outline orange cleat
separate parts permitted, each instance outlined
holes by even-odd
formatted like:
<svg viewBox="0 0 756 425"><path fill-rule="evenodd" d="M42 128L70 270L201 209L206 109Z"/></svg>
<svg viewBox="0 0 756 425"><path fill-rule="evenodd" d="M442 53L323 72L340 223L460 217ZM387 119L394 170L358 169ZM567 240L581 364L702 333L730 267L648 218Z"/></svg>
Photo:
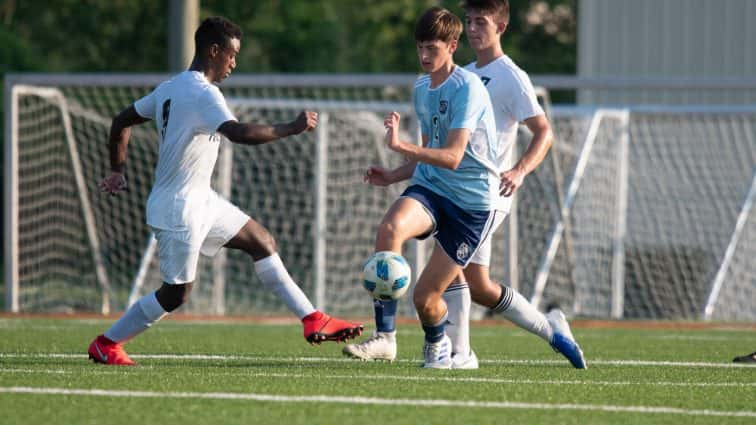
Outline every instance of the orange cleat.
<svg viewBox="0 0 756 425"><path fill-rule="evenodd" d="M115 365L132 366L137 364L132 360L131 360L121 345L110 340L103 335L100 335L92 341L88 350L89 358L95 362L110 365Z"/></svg>
<svg viewBox="0 0 756 425"><path fill-rule="evenodd" d="M324 341L333 341L340 342L355 338L361 334L363 330L363 325L349 322L333 317L319 311L315 311L302 319L304 330L304 336L307 341L312 344L319 344Z"/></svg>

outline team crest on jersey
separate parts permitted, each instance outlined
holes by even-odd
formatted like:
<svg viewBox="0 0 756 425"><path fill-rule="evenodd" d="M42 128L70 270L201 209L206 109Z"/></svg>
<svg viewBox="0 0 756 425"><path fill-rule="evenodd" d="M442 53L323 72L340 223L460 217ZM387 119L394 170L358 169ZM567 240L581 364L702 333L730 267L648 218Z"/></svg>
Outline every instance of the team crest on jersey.
<svg viewBox="0 0 756 425"><path fill-rule="evenodd" d="M470 249L466 242L462 242L458 247L456 254L457 258L461 261L465 261L469 255L470 253Z"/></svg>
<svg viewBox="0 0 756 425"><path fill-rule="evenodd" d="M448 108L448 101L444 100L441 100L439 104L439 111L441 114L445 114L447 112Z"/></svg>

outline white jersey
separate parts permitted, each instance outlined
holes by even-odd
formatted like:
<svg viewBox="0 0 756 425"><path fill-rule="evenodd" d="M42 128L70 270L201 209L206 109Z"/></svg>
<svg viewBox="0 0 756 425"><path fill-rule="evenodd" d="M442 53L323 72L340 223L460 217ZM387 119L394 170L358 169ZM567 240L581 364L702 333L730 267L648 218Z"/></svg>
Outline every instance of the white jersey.
<svg viewBox="0 0 756 425"><path fill-rule="evenodd" d="M521 69L508 56L504 55L479 69L474 61L464 68L480 76L489 93L495 114L497 138L499 145L497 163L498 168L503 171L509 170L513 165L513 149L516 139L518 123L535 116L544 115L544 111L538 103L533 86L527 74ZM512 197L497 196L497 200L493 204L495 209L508 212L511 206Z"/></svg>
<svg viewBox="0 0 756 425"><path fill-rule="evenodd" d="M147 202L147 224L157 229L172 230L188 230L197 229L206 215L211 193L211 178L218 154L221 137L216 131L222 123L236 119L230 111L220 90L209 82L201 72L185 71L162 83L148 95L135 102L134 107L140 116L154 120L161 138L153 188Z"/></svg>

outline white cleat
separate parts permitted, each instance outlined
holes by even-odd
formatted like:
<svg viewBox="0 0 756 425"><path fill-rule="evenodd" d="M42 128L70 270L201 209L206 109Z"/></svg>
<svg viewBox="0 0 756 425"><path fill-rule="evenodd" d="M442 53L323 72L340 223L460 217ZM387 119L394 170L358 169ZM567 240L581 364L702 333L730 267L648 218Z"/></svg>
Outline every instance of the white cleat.
<svg viewBox="0 0 756 425"><path fill-rule="evenodd" d="M580 369L586 369L587 367L583 353L580 347L576 341L571 331L568 323L562 311L558 309L553 309L546 316L547 320L552 328L553 334L551 344L552 348L566 357L575 368Z"/></svg>
<svg viewBox="0 0 756 425"><path fill-rule="evenodd" d="M452 369L479 369L479 364L478 359L475 353L471 350L468 355L466 355L459 353L454 353L452 356Z"/></svg>
<svg viewBox="0 0 756 425"><path fill-rule="evenodd" d="M343 348L342 353L346 356L363 360L383 360L391 362L396 359L397 351L396 332L376 332L367 339L359 343L349 344Z"/></svg>
<svg viewBox="0 0 756 425"><path fill-rule="evenodd" d="M434 343L425 342L423 349L424 360L425 360L423 367L425 368L442 369L452 369L452 344L450 338L445 334L440 342Z"/></svg>

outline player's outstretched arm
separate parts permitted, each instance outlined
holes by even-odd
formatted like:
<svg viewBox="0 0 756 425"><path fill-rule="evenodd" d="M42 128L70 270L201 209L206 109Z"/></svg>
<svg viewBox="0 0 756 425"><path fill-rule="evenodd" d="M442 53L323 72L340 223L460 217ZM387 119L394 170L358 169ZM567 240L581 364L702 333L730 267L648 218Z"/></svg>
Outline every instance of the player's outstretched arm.
<svg viewBox="0 0 756 425"><path fill-rule="evenodd" d="M132 104L113 118L109 134L109 155L111 174L103 179L99 185L100 189L104 192L114 195L118 192L126 189L126 180L124 174L125 164L127 156L127 149L132 126L146 122L151 120L138 115L135 108Z"/></svg>
<svg viewBox="0 0 756 425"><path fill-rule="evenodd" d="M383 167L374 165L370 166L363 177L365 182L375 186L387 186L411 178L416 166L416 161L410 161L393 170L389 170Z"/></svg>
<svg viewBox="0 0 756 425"><path fill-rule="evenodd" d="M545 157L553 142L553 134L549 123L544 114L525 119L525 123L534 135L526 151L517 163L512 169L505 171L501 174L500 190L500 194L504 196L510 196L523 184L525 176L538 167Z"/></svg>
<svg viewBox="0 0 756 425"><path fill-rule="evenodd" d="M227 121L219 126L218 131L234 143L249 145L254 145L263 144L289 136L299 134L305 131L311 131L317 126L318 116L317 112L307 111L302 111L294 121L287 123L268 125L262 124L240 123L236 121Z"/></svg>

